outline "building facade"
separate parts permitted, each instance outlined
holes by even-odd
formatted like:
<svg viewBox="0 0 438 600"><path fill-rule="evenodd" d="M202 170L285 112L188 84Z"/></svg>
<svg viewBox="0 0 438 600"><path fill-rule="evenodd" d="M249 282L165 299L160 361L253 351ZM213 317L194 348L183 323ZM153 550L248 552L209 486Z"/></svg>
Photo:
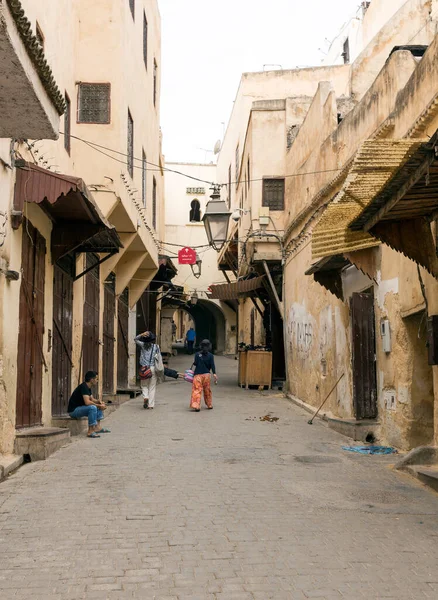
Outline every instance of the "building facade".
<svg viewBox="0 0 438 600"><path fill-rule="evenodd" d="M200 266L178 265L178 273L172 282L182 290L184 301L179 302L177 297L164 301L166 308L162 310L161 327L169 329L173 318L177 327L177 338L184 338L187 326L193 323L197 336L197 343L206 338L211 340L215 353L228 354L236 354L236 303L209 299L209 287L213 284L227 283L223 273L218 269L216 252L209 245L202 220L206 205L210 198L212 184L216 181L216 164L166 163L165 181L166 207L165 228L166 252L170 254L176 263L178 252L184 246L195 249L201 262ZM196 305L189 302L195 293L197 297ZM189 176L183 178L179 173ZM191 321L186 318L189 314Z"/></svg>
<svg viewBox="0 0 438 600"><path fill-rule="evenodd" d="M1 169L2 211L6 214L1 258L4 270L18 273L18 280L2 277L2 329L0 334L3 402L0 417L0 452L13 452L16 430L53 425L66 413L68 397L88 369L100 372L99 394L114 395L118 389L127 389L135 377L135 350L132 342L136 329L135 304L159 268L159 241L163 236L163 198L164 188L159 121L160 85L160 18L156 0L133 0L125 2L102 0L94 3L62 1L56 3L10 0L1 4L4 11L15 11L16 18L8 21L5 36L27 39L29 62L41 65L44 93L56 81L58 106L48 109L45 123L40 111L24 99L19 118L24 119L22 127L2 115L3 124L2 160L10 166ZM29 78L32 98L40 93L38 83ZM61 114L60 122L53 117L54 108Z"/></svg>
<svg viewBox="0 0 438 600"><path fill-rule="evenodd" d="M431 185L433 172L420 161L431 148L424 145L437 130L434 111L436 90L434 63L436 40L436 3L415 1L386 3L373 0L361 18L361 38L356 57L348 67L343 88L332 74L339 72L321 69L309 102L295 96L295 87L278 97L277 114L284 105L285 116L279 121L277 134L270 131L271 123L266 119L255 136L255 114L258 103L253 103L250 117L238 118L246 150L239 156L240 186L235 189L232 205L243 209L238 235L227 244L237 257L239 266L238 277L247 278L250 272L264 273L257 265L259 246L266 252L267 234L281 234L281 242L270 241L283 265L277 283L273 280L283 317L284 351L288 392L296 401L315 408L330 394L324 409L332 427L359 439L374 439L406 449L437 441L436 367L431 356L436 281L431 246L420 256L414 232L422 231L425 240L434 233L424 219L433 220L433 199L423 201L421 226L410 221L410 207L392 219L409 220L401 236L399 222L389 231L376 207L373 225L360 221L362 210L377 196L383 204L386 196L378 194L396 177L405 178L399 188L393 188L394 195L406 193L409 183L407 173L422 165L423 191L417 194L434 195L424 190L424 177ZM240 195L245 181L257 190L268 177L284 181L284 203L262 210L275 198L265 199L259 191L259 214L254 214L254 193ZM254 138L266 136L275 157L280 147L277 173L270 164L271 156L254 153ZM290 136L288 110L296 115L299 109L301 116ZM248 178L246 159L250 149L253 154ZM235 157L230 150L221 159L228 163ZM267 330L255 330L261 344ZM239 334L246 343L249 334L239 327ZM249 235L253 240L253 251L248 251ZM308 84L307 68L300 75ZM266 217L265 226L260 228L260 217Z"/></svg>

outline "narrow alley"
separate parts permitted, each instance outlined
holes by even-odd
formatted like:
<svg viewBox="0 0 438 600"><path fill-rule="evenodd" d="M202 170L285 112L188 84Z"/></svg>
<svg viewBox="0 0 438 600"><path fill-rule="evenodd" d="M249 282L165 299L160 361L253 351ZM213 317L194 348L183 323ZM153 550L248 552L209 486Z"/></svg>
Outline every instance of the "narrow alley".
<svg viewBox="0 0 438 600"><path fill-rule="evenodd" d="M185 381L168 381L159 387L155 411L143 411L141 398L127 402L106 421L112 433L93 440L79 437L45 461L26 464L0 485L0 593L2 600L34 598L43 600L116 599L204 600L289 599L417 599L438 597L438 496L406 476L390 470L395 458L351 455L340 448L350 440L329 430L319 421L308 427L308 414L284 398L281 393L240 390L236 385L236 360L217 357L219 384L214 390L214 410L195 413L188 410L190 387ZM171 365L181 370L187 367L187 357L177 357ZM278 421L259 420L268 413Z"/></svg>

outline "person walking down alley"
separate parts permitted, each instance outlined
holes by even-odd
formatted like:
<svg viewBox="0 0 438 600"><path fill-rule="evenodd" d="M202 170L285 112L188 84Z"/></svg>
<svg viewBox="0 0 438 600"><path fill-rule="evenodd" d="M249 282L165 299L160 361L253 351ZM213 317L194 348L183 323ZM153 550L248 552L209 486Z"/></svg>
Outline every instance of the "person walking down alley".
<svg viewBox="0 0 438 600"><path fill-rule="evenodd" d="M215 383L218 381L213 354L211 352L211 344L209 340L203 340L200 345L200 352L196 352L192 368L194 371L190 408L197 412L201 410L201 400L202 392L204 395L204 401L208 409L213 409L211 385L211 374L212 372Z"/></svg>
<svg viewBox="0 0 438 600"><path fill-rule="evenodd" d="M74 390L69 400L68 407L69 416L73 419L79 419L83 417L88 417L88 431L87 436L91 438L99 438L101 433L110 433L110 429L102 428L100 424L104 417L103 411L106 409L106 404L98 400L93 397L91 387L97 384L98 380L98 374L94 371L88 371L85 375L85 381Z"/></svg>
<svg viewBox="0 0 438 600"><path fill-rule="evenodd" d="M158 381L164 374L164 369L160 350L159 346L155 343L156 337L154 333L146 331L134 338L135 342L140 348L140 376L143 401L143 407L146 409L153 409L155 405L156 388ZM143 373L149 376L147 378L143 377Z"/></svg>
<svg viewBox="0 0 438 600"><path fill-rule="evenodd" d="M193 354L193 350L196 337L196 333L193 327L189 327L191 328L187 331L186 336L187 348L188 354Z"/></svg>

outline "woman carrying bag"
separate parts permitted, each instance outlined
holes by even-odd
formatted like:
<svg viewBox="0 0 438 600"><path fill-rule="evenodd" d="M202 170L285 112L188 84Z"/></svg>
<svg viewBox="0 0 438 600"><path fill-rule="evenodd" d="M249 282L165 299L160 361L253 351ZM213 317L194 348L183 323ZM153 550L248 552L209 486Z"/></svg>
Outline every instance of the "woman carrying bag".
<svg viewBox="0 0 438 600"><path fill-rule="evenodd" d="M156 337L152 332L145 332L135 337L135 343L141 348L140 357L140 377L143 400L145 409L153 409L155 405L156 384L164 378L164 368L161 354L159 346L155 343Z"/></svg>

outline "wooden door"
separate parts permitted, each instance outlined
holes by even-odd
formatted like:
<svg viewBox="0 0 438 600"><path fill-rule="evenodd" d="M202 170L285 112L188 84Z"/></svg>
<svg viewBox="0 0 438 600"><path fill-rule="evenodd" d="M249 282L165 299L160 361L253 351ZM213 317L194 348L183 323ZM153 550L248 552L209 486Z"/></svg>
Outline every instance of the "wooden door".
<svg viewBox="0 0 438 600"><path fill-rule="evenodd" d="M59 265L55 263L54 268L53 297L53 338L52 361L52 416L64 416L67 412L68 402L71 391L72 357L72 324L73 302L73 274L71 269L68 273Z"/></svg>
<svg viewBox="0 0 438 600"><path fill-rule="evenodd" d="M118 300L118 325L117 348L117 388L122 390L128 388L128 376L129 356L128 333L129 310L128 301L128 289L127 287Z"/></svg>
<svg viewBox="0 0 438 600"><path fill-rule="evenodd" d="M46 251L45 239L29 221L24 219L22 230L22 275L20 291L19 324L17 371L16 427L20 428L40 425L42 417L41 401L42 397L42 381L43 367L47 369L43 352L44 316L45 255Z"/></svg>
<svg viewBox="0 0 438 600"><path fill-rule="evenodd" d="M112 273L107 279L104 285L104 305L103 328L103 392L112 394L114 391L114 365L115 343L115 329L114 325L115 315L115 277Z"/></svg>
<svg viewBox="0 0 438 600"><path fill-rule="evenodd" d="M351 301L352 329L353 343L353 377L354 407L356 420L377 418L377 392L376 369L375 330L374 301L373 293L353 293Z"/></svg>
<svg viewBox="0 0 438 600"><path fill-rule="evenodd" d="M99 318L100 296L99 271L99 265L97 265L98 258L93 254L86 254L87 258L86 262L87 268L94 266L94 268L85 275L85 290L84 313L83 326L82 373L84 377L86 372L92 370L98 372L99 354Z"/></svg>

